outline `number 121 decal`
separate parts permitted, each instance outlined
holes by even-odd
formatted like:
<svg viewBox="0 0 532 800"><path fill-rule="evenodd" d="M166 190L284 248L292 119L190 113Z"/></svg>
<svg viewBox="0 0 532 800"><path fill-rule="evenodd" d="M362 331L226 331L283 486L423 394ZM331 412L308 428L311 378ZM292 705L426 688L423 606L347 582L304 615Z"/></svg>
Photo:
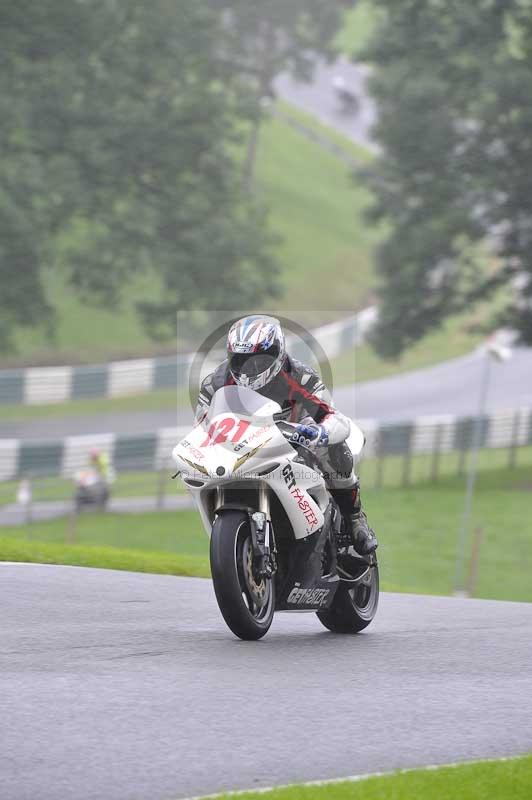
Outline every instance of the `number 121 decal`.
<svg viewBox="0 0 532 800"><path fill-rule="evenodd" d="M214 423L209 427L206 438L200 446L205 447L210 444L214 445L223 443L227 441L231 432L236 428L230 440L233 443L237 443L242 437L247 429L250 425L249 421L242 420L238 421L231 417L227 417Z"/></svg>

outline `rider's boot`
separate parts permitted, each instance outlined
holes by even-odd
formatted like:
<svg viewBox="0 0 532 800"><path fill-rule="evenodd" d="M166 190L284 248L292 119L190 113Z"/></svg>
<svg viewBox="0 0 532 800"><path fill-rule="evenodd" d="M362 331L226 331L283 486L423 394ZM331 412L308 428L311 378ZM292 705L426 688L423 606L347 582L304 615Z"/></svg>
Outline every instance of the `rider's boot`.
<svg viewBox="0 0 532 800"><path fill-rule="evenodd" d="M361 555L366 555L375 551L378 545L377 539L373 530L369 527L366 515L362 509L360 497L360 487L358 481L352 487L340 490L335 490L332 493L339 506L348 528L351 534L355 550Z"/></svg>

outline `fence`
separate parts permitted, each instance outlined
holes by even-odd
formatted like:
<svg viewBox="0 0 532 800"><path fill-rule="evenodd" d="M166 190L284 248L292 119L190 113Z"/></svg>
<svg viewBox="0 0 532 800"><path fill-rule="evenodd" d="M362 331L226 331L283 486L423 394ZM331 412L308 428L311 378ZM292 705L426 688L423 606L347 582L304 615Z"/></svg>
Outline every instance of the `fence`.
<svg viewBox="0 0 532 800"><path fill-rule="evenodd" d="M412 422L381 424L368 421L360 423L368 437L363 459L374 459L374 484L377 488L383 485L385 477L385 462L391 460L396 462L396 473L400 471L400 482L404 487L410 483L415 462L423 468L425 478L436 482L443 468L463 475L465 471L467 457L472 448L476 426L480 425L478 441L480 448L488 451L497 450L506 450L506 466L511 467L516 465L518 448L532 444L532 409L519 409L508 412L499 412L487 415L480 419L476 417L455 417L451 416L421 417ZM454 456L454 464L450 464L450 457Z"/></svg>
<svg viewBox="0 0 532 800"><path fill-rule="evenodd" d="M65 366L4 370L0 372L0 404L12 404L33 405L56 403L85 398L107 397L111 398L149 393L156 390L182 388L187 385L190 368L194 354L130 360L88 366ZM376 317L376 309L371 307L351 317L320 327L312 332L312 337L318 341L329 359L362 342ZM291 351L296 358L307 358L308 347L303 340L291 340Z"/></svg>
<svg viewBox="0 0 532 800"><path fill-rule="evenodd" d="M73 436L57 441L0 440L0 482L43 476L71 478L77 470L86 465L90 449L96 447L107 454L118 473L145 470L156 470L168 464L172 448L186 433L189 428L163 428L155 433L123 436L112 434ZM363 460L372 460L375 465L375 485L381 485L384 478L385 460L392 459L401 462L402 484L407 485L410 481L412 466L416 457L422 457L427 478L437 480L444 459L454 454L457 473L464 470L467 454L471 450L477 417L421 417L411 422L385 423L370 420L358 421L367 437ZM499 412L486 416L478 422L481 426L480 447L487 450L505 450L508 467L516 464L518 448L532 444L532 409L522 409L510 412Z"/></svg>

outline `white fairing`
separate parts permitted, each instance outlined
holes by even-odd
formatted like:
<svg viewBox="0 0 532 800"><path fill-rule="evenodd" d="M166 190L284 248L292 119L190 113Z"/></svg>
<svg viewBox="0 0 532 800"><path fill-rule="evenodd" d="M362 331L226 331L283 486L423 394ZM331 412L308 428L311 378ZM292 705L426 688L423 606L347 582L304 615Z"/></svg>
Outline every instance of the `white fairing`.
<svg viewBox="0 0 532 800"><path fill-rule="evenodd" d="M183 480L198 507L205 529L210 534L213 521L213 508L207 501L213 489L239 481L248 480L263 482L277 495L292 525L295 538L304 538L322 527L329 498L322 475L317 470L295 461L297 453L287 441L273 420L273 415L282 410L279 405L248 388L232 386L222 388L215 393L207 415L174 449L172 455Z"/></svg>

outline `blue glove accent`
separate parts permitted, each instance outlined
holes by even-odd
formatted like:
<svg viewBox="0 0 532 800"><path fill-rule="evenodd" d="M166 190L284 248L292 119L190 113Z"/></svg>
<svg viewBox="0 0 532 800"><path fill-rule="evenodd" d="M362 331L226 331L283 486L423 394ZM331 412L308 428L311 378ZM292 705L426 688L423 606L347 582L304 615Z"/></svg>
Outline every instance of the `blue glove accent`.
<svg viewBox="0 0 532 800"><path fill-rule="evenodd" d="M329 439L327 431L320 425L312 425L298 424L292 436L292 440L298 443L308 447L328 446Z"/></svg>

